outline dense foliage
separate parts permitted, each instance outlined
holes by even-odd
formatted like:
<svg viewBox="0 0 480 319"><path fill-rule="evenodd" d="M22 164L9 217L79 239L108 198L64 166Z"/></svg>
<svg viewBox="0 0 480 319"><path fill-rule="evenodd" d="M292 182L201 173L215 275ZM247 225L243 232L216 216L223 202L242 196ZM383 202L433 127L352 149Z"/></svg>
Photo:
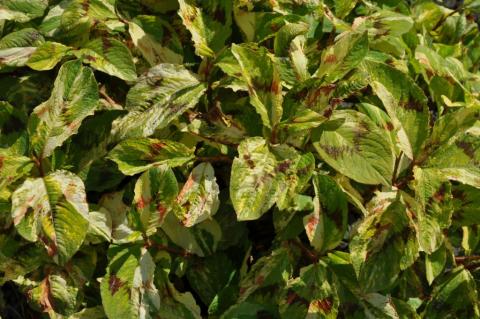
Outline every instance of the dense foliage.
<svg viewBox="0 0 480 319"><path fill-rule="evenodd" d="M164 318L479 318L480 236L480 32L476 22L480 1L465 1L450 8L431 1L380 0L63 0L0 0L0 306L3 318Z"/></svg>

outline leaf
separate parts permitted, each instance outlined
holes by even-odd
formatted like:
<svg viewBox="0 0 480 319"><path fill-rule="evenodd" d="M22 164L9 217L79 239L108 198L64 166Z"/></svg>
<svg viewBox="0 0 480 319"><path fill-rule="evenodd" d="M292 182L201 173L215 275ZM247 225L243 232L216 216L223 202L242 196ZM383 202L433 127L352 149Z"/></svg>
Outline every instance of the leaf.
<svg viewBox="0 0 480 319"><path fill-rule="evenodd" d="M80 61L69 61L62 65L55 81L53 90L49 99L36 107L30 117L29 122L29 131L31 135L31 140L32 146L36 154L40 158L45 158L53 154L54 149L61 145L71 136L76 134L82 122L87 116L92 115L97 106L98 98L98 89L92 70L86 67L83 67Z"/></svg>
<svg viewBox="0 0 480 319"><path fill-rule="evenodd" d="M8 67L20 67L25 65L30 57L36 52L38 46L44 42L43 36L36 30L32 28L26 28L10 33L0 39L0 69L8 69Z"/></svg>
<svg viewBox="0 0 480 319"><path fill-rule="evenodd" d="M217 222L213 219L204 221L192 227L184 227L181 221L173 214L168 214L164 222L161 227L162 229L173 243L183 248L189 253L195 254L201 257L213 254L217 249L218 244L222 236L222 230Z"/></svg>
<svg viewBox="0 0 480 319"><path fill-rule="evenodd" d="M69 52L70 48L60 43L52 42L45 42L37 48L37 50L31 55L26 64L26 65L35 70L39 71L50 70L56 66L58 62L60 62L65 55Z"/></svg>
<svg viewBox="0 0 480 319"><path fill-rule="evenodd" d="M337 171L358 182L366 184L379 184L390 185L393 172L394 157L391 144L385 134L373 124L369 118L358 112L345 110L335 112L328 122L324 123L319 129L318 137L313 138L314 146L322 158L324 160Z"/></svg>
<svg viewBox="0 0 480 319"><path fill-rule="evenodd" d="M107 272L100 285L100 289L103 307L108 318L154 318L154 315L160 307L160 297L154 282L155 264L147 249L136 246L129 247L113 246L109 250L109 264L107 268Z"/></svg>
<svg viewBox="0 0 480 319"><path fill-rule="evenodd" d="M354 236L350 244L350 251L352 262L358 277L359 283L365 292L372 292L387 289L393 285L401 270L410 266L415 260L415 254L412 259L407 261L402 261L403 256L407 253L408 245L408 239L412 233L406 213L406 206L395 198L396 194L379 194L378 197L373 199L372 207L369 210L370 215L365 218L358 227Z"/></svg>
<svg viewBox="0 0 480 319"><path fill-rule="evenodd" d="M232 6L231 2L217 1L203 2L192 0L179 0L180 7L179 14L185 27L190 31L195 47L195 53L201 57L210 58L214 57L222 49L231 33L230 26L231 22Z"/></svg>
<svg viewBox="0 0 480 319"><path fill-rule="evenodd" d="M426 276L429 284L431 285L435 278L442 273L443 269L444 269L447 257L447 252L443 245L442 247L437 250L430 255L425 255Z"/></svg>
<svg viewBox="0 0 480 319"><path fill-rule="evenodd" d="M134 44L151 66L154 66L163 63L181 64L183 61L182 48L181 43L173 28L165 21L155 16L142 15L137 17L131 22L129 22L129 33ZM171 44L166 41L166 36L171 36Z"/></svg>
<svg viewBox="0 0 480 319"><path fill-rule="evenodd" d="M127 106L129 113L124 117L115 122L113 131L119 138L138 137L147 137L153 134L155 130L164 128L187 110L195 106L198 102L206 89L205 85L199 81L197 77L183 66L171 64L161 64L151 69L144 77L140 77L137 84L129 90L127 97ZM157 85L157 83L162 83L162 85Z"/></svg>
<svg viewBox="0 0 480 319"><path fill-rule="evenodd" d="M347 226L347 197L333 179L325 175L314 175L313 182L315 192L314 205L314 211L310 214L304 217L303 221L307 236L311 244L317 251L324 252L333 249L340 244L344 236Z"/></svg>
<svg viewBox="0 0 480 319"><path fill-rule="evenodd" d="M188 162L193 159L193 150L182 144L177 142L166 140L143 138L125 140L121 142L109 153L108 158L115 162L122 173L126 175L134 175L145 171L152 167L166 164L170 167L180 166Z"/></svg>
<svg viewBox="0 0 480 319"><path fill-rule="evenodd" d="M240 281L240 289L239 302L246 300L249 296L257 290L262 287L283 283L286 279L285 277L290 271L292 261L289 258L287 249L280 248L273 251L271 255L265 256L259 259L252 267L246 276Z"/></svg>
<svg viewBox="0 0 480 319"><path fill-rule="evenodd" d="M356 0L352 1L339 0L335 0L334 2L335 6L335 13L338 18L342 19L346 17L355 6L356 6L357 2Z"/></svg>
<svg viewBox="0 0 480 319"><path fill-rule="evenodd" d="M443 239L442 229L447 228L450 224L453 211L453 207L451 191L451 186L446 177L436 172L428 169L424 170L415 166L414 170L416 198L420 208L417 210L419 227L417 234L420 246L424 251L430 254L439 249Z"/></svg>
<svg viewBox="0 0 480 319"><path fill-rule="evenodd" d="M177 197L177 202L180 206L179 218L180 218L184 226L190 227L210 218L217 212L220 203L218 196L220 191L214 174L214 170L210 163L201 163L194 168Z"/></svg>
<svg viewBox="0 0 480 319"><path fill-rule="evenodd" d="M142 174L136 182L134 191L135 195L133 201L141 223L142 229L148 236L156 232L158 227L162 224L166 216L172 209L173 204L179 191L176 178L172 170L165 165L156 167L152 167Z"/></svg>
<svg viewBox="0 0 480 319"><path fill-rule="evenodd" d="M49 255L56 263L63 265L72 257L79 248L85 238L88 228L88 206L84 186L81 180L72 173L64 171L57 171L42 178L28 179L12 194L12 217L18 233L24 238L33 242L40 240L45 246Z"/></svg>
<svg viewBox="0 0 480 319"><path fill-rule="evenodd" d="M78 305L77 299L78 297L79 289L66 281L62 276L56 275L49 275L36 287L30 290L29 293L32 297L32 298L44 312L48 312L51 316L55 316L55 312L62 315L71 315L75 310Z"/></svg>
<svg viewBox="0 0 480 319"><path fill-rule="evenodd" d="M271 154L264 139L257 137L244 140L238 147L239 156L234 159L232 166L230 182L230 196L234 208L237 214L237 219L240 221L257 219L272 207L276 200L279 191L276 173L277 162L273 154Z"/></svg>
<svg viewBox="0 0 480 319"><path fill-rule="evenodd" d="M476 121L480 120L480 108L476 107L469 107L467 108L462 108L456 111L448 113L438 118L433 127L432 132L427 144L434 149L446 143L451 139L462 134L474 125Z"/></svg>
<svg viewBox="0 0 480 319"><path fill-rule="evenodd" d="M282 299L280 303L280 312L283 318L305 318L312 315L322 318L336 318L338 315L339 300L334 286L329 281L327 268L321 264L312 264L300 269L300 276L289 281L283 293Z"/></svg>
<svg viewBox="0 0 480 319"><path fill-rule="evenodd" d="M204 304L209 305L213 300L229 282L233 271L235 273L233 262L223 253L216 253L208 258L193 262L188 269L186 275L190 284L199 295ZM210 277L215 276L216 280L212 281Z"/></svg>
<svg viewBox="0 0 480 319"><path fill-rule="evenodd" d="M231 49L233 54L239 65L242 78L247 84L250 97L250 103L254 106L256 111L260 116L265 127L272 128L279 123L282 116L282 88L279 73L275 65L267 54L267 52L263 47L255 50L244 45L242 46L233 44Z"/></svg>
<svg viewBox="0 0 480 319"><path fill-rule="evenodd" d="M340 34L336 43L322 52L321 65L315 73L314 76L322 79L326 82L334 82L342 78L350 71L359 65L365 57L368 51L368 38L366 33L345 32Z"/></svg>
<svg viewBox="0 0 480 319"><path fill-rule="evenodd" d="M442 176L446 179L449 179L480 188L480 168L478 165L480 158L480 140L477 134L468 132L453 140L448 144L438 148L429 158L424 165L424 167L433 173Z"/></svg>
<svg viewBox="0 0 480 319"><path fill-rule="evenodd" d="M200 309L191 293L187 292L182 293L178 291L169 279L169 274L172 267L171 263L171 259L167 253L165 252L158 254L156 259L157 263L156 281L158 285L160 297L160 307L158 311L166 319L186 318L193 319L201 319Z"/></svg>
<svg viewBox="0 0 480 319"><path fill-rule="evenodd" d="M0 20L13 20L22 23L27 22L32 19L38 17L42 16L44 12L48 5L48 1L44 0L4 0L0 5Z"/></svg>
<svg viewBox="0 0 480 319"><path fill-rule="evenodd" d="M470 272L462 267L457 267L441 278L442 280L434 287L432 299L427 304L423 315L429 318L441 318L446 314L459 317L475 317L480 315L478 304L477 292L475 282Z"/></svg>
<svg viewBox="0 0 480 319"><path fill-rule="evenodd" d="M0 190L17 180L22 178L30 172L33 167L33 162L30 158L17 154L10 149L0 149Z"/></svg>
<svg viewBox="0 0 480 319"><path fill-rule="evenodd" d="M3 49L11 48L30 47L36 47L44 43L44 39L40 32L32 28L24 28L17 31L8 34L0 39L0 48Z"/></svg>
<svg viewBox="0 0 480 319"><path fill-rule="evenodd" d="M86 44L84 49L82 49L73 53L79 58L83 58L84 63L90 64L93 68L126 81L135 81L137 78L136 71L132 56L128 48L121 42L112 38L103 37L95 39Z"/></svg>
<svg viewBox="0 0 480 319"><path fill-rule="evenodd" d="M428 109L426 104L427 100L423 92L417 84L407 75L399 70L385 64L371 61L366 61L364 65L370 77L371 82L370 85L383 104L395 127L398 131L397 136L400 147L405 154L411 159L416 158L422 147L429 133L429 116Z"/></svg>

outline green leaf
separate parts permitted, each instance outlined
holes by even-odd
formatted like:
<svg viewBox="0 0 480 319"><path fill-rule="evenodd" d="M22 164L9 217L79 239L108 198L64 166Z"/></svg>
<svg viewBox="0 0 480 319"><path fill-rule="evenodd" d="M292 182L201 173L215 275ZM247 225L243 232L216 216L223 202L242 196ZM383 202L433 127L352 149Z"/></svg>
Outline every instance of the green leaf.
<svg viewBox="0 0 480 319"><path fill-rule="evenodd" d="M397 131L397 137L400 148L410 159L416 158L422 147L429 133L429 115L426 103L427 99L420 87L408 75L397 69L386 64L370 61L366 61L364 65L370 77L370 85L383 104L388 114L392 120L394 127Z"/></svg>
<svg viewBox="0 0 480 319"><path fill-rule="evenodd" d="M20 67L25 65L29 59L36 51L38 46L44 42L44 39L40 32L32 28L26 28L10 33L0 39L0 69L4 69L8 70L8 67Z"/></svg>
<svg viewBox="0 0 480 319"><path fill-rule="evenodd" d="M109 262L106 275L101 282L100 289L103 307L108 318L154 318L155 314L159 310L161 301L158 291L154 283L155 264L149 252L144 248L140 248L137 246L124 247L120 246L111 246L108 252L109 256Z"/></svg>
<svg viewBox="0 0 480 319"><path fill-rule="evenodd" d="M82 122L87 116L92 115L97 106L98 98L98 88L92 70L86 67L83 67L80 61L69 61L62 65L55 81L53 90L49 99L36 107L30 117L29 124L29 131L31 135L31 141L33 149L39 158L45 158L52 155L55 148L62 145L70 136L76 134Z"/></svg>
<svg viewBox="0 0 480 319"><path fill-rule="evenodd" d="M211 1L207 2L191 0L179 0L180 7L179 14L185 27L190 31L195 47L195 53L201 57L210 58L214 57L224 46L226 41L232 32L230 28L232 11L232 3L228 1Z"/></svg>
<svg viewBox="0 0 480 319"><path fill-rule="evenodd" d="M44 312L48 312L50 316L55 317L56 314L65 315L67 316L73 314L78 306L78 298L79 288L74 286L66 280L61 275L48 275L38 286L30 290L29 293L34 301Z"/></svg>
<svg viewBox="0 0 480 319"><path fill-rule="evenodd" d="M427 304L423 316L430 318L443 318L446 314L453 317L464 318L474 318L480 316L476 286L475 281L470 272L462 267L457 267L449 273L442 277L440 282L434 287L431 300Z"/></svg>
<svg viewBox="0 0 480 319"><path fill-rule="evenodd" d="M142 174L137 181L134 190L135 194L133 202L136 208L143 231L148 235L155 233L157 229L163 222L166 216L172 209L173 204L179 191L177 181L172 170L165 165L151 168Z"/></svg>
<svg viewBox="0 0 480 319"><path fill-rule="evenodd" d="M279 123L282 116L282 89L279 71L267 53L266 49L262 47L255 50L245 45L237 45L233 44L231 50L240 67L240 73L243 79L247 84L250 97L250 103L254 106L256 111L260 116L265 127L272 128Z"/></svg>
<svg viewBox="0 0 480 319"><path fill-rule="evenodd" d="M443 246L437 250L429 255L425 255L425 259L426 275L428 283L431 285L434 280L437 276L441 274L445 266L447 257L447 252L444 246Z"/></svg>
<svg viewBox="0 0 480 319"><path fill-rule="evenodd" d="M103 37L95 39L86 44L84 49L82 49L73 53L79 58L83 58L83 62L90 64L93 68L126 81L134 81L137 79L136 70L131 53L127 47L121 42L112 38Z"/></svg>
<svg viewBox="0 0 480 319"><path fill-rule="evenodd" d="M324 123L318 130L318 136L312 138L316 149L322 158L324 160L337 171L358 182L368 184L382 184L389 185L393 174L394 158L392 147L384 132L374 125L372 121L366 116L358 112L345 110L335 112L328 122Z"/></svg>
<svg viewBox="0 0 480 319"><path fill-rule="evenodd" d="M401 260L407 256L408 242L410 235L412 232L406 212L406 207L403 203L396 199L396 193L381 193L370 202L369 212L370 214L360 223L350 244L350 251L352 262L358 277L359 282L364 291L369 292L373 292L390 288L394 283L400 273L400 271L410 266L415 261L416 255L410 260Z"/></svg>
<svg viewBox="0 0 480 319"><path fill-rule="evenodd" d="M201 257L211 255L217 250L218 244L222 236L222 230L217 222L213 219L204 221L192 227L184 227L180 220L173 214L168 214L164 222L161 227L162 229L173 243L183 248L188 252L197 255Z"/></svg>
<svg viewBox="0 0 480 319"><path fill-rule="evenodd" d="M37 50L31 55L26 64L26 65L35 70L39 71L50 70L56 66L58 62L60 62L65 55L69 52L70 48L60 43L52 42L45 42L37 48Z"/></svg>
<svg viewBox="0 0 480 319"><path fill-rule="evenodd" d="M20 30L10 33L0 39L0 49L12 48L27 47L36 47L44 43L44 39L40 32L32 28L25 28Z"/></svg>
<svg viewBox="0 0 480 319"><path fill-rule="evenodd" d="M0 190L17 180L22 178L30 172L33 167L33 162L30 158L17 154L10 149L0 149Z"/></svg>
<svg viewBox="0 0 480 319"><path fill-rule="evenodd" d="M149 70L146 75L139 78L138 83L128 91L126 106L130 112L127 115L117 121L114 125L113 133L120 138L135 137L146 137L151 135L158 129L164 128L187 110L195 106L198 102L205 91L207 87L194 74L181 65L167 64L161 64ZM157 83L162 83L162 85L157 85Z"/></svg>
<svg viewBox="0 0 480 319"><path fill-rule="evenodd" d="M350 71L357 67L364 59L368 51L368 38L366 33L346 32L340 34L336 43L322 52L321 62L320 66L313 76L321 78L326 82L334 82L342 78Z"/></svg>
<svg viewBox="0 0 480 319"><path fill-rule="evenodd" d="M181 64L183 62L182 47L181 43L173 28L165 21L155 16L142 15L137 17L131 22L129 22L129 33L134 44L151 66L154 66L163 63ZM165 41L167 36L171 37L169 42Z"/></svg>
<svg viewBox="0 0 480 319"><path fill-rule="evenodd" d="M48 0L4 0L0 5L0 20L13 20L22 23L27 22L32 19L38 17L42 16L44 12L48 5Z"/></svg>
<svg viewBox="0 0 480 319"><path fill-rule="evenodd" d="M438 118L433 127L432 132L427 144L432 148L436 149L438 147L446 143L451 139L462 134L473 126L476 121L480 120L480 107L469 107L467 108L462 108L453 112L450 112Z"/></svg>
<svg viewBox="0 0 480 319"><path fill-rule="evenodd" d="M152 167L166 164L170 167L180 166L188 162L193 159L193 150L181 143L167 140L151 139L145 138L123 140L109 153L108 158L115 162L122 173L126 175L134 175L145 171Z"/></svg>
<svg viewBox="0 0 480 319"><path fill-rule="evenodd" d="M169 319L183 318L190 319L201 319L200 309L191 293L187 292L181 293L175 287L169 280L169 274L172 267L171 259L166 252L162 252L157 255L156 259L157 271L155 275L157 284L159 289L160 301L160 306L158 313L162 313L162 318Z"/></svg>
<svg viewBox="0 0 480 319"><path fill-rule="evenodd" d="M220 191L215 176L213 166L209 163L201 163L194 168L177 197L177 202L180 206L179 218L184 226L190 227L208 219L211 219L218 209L220 204L218 196Z"/></svg>
<svg viewBox="0 0 480 319"><path fill-rule="evenodd" d="M425 169L432 171L432 174L436 174L444 178L470 185L475 187L480 188L480 168L478 164L480 160L480 138L475 132L467 132L455 139L451 140L448 144L438 148L428 159L424 165Z"/></svg>
<svg viewBox="0 0 480 319"><path fill-rule="evenodd" d="M209 305L212 301L228 283L235 268L231 260L223 253L216 253L208 258L197 260L189 264L186 274L188 281L199 295L204 304ZM212 276L214 276L216 280L211 280Z"/></svg>
<svg viewBox="0 0 480 319"><path fill-rule="evenodd" d="M249 296L262 287L280 284L285 282L289 273L291 272L292 262L288 253L288 249L280 248L272 251L271 255L265 256L259 259L252 267L246 276L240 281L240 289L239 302L246 300Z"/></svg>
<svg viewBox="0 0 480 319"><path fill-rule="evenodd" d="M303 218L306 233L313 247L320 252L324 252L335 248L343 239L347 226L347 220L348 204L346 196L341 189L333 179L325 175L314 175L313 182L315 192L314 205L314 211Z"/></svg>
<svg viewBox="0 0 480 319"><path fill-rule="evenodd" d="M257 137L244 140L239 146L238 149L239 156L233 160L230 182L230 197L239 221L258 219L274 205L279 192L278 179L276 172L277 162L273 154L269 150L265 140L262 138Z"/></svg>
<svg viewBox="0 0 480 319"><path fill-rule="evenodd" d="M338 314L339 300L335 287L329 280L327 273L328 271L326 266L322 264L313 264L300 269L300 276L289 281L283 293L282 299L279 307L282 318L305 318L309 316L315 316L321 318L337 318Z"/></svg>
<svg viewBox="0 0 480 319"><path fill-rule="evenodd" d="M88 206L84 186L80 178L69 172L63 171L57 171L42 178L28 179L12 194L12 215L15 226L20 235L27 240L35 242L40 240L45 246L49 255L56 263L63 265L72 257L79 248L85 238L88 228Z"/></svg>
<svg viewBox="0 0 480 319"><path fill-rule="evenodd" d="M335 14L338 18L342 19L348 15L352 9L356 6L357 2L356 0L335 0L334 2Z"/></svg>

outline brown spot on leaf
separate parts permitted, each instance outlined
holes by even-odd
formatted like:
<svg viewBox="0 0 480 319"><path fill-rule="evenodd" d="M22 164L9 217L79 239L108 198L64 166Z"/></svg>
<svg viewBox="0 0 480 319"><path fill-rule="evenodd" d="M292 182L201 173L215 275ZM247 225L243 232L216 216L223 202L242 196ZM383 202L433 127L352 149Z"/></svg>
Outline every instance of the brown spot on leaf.
<svg viewBox="0 0 480 319"><path fill-rule="evenodd" d="M317 300L313 301L314 305L319 309L320 309L326 313L330 313L333 305L331 298L323 298L325 299Z"/></svg>
<svg viewBox="0 0 480 319"><path fill-rule="evenodd" d="M156 208L159 215L159 220L162 221L163 221L164 218L167 211L167 208L160 203L158 203Z"/></svg>
<svg viewBox="0 0 480 319"><path fill-rule="evenodd" d="M318 218L314 215L313 215L308 218L308 219L306 227L307 233L312 234L314 231L318 223Z"/></svg>
<svg viewBox="0 0 480 319"><path fill-rule="evenodd" d="M88 0L84 0L81 5L82 5L82 7L84 11L88 11L90 5L90 1Z"/></svg>
<svg viewBox="0 0 480 319"><path fill-rule="evenodd" d="M475 149L472 144L465 141L458 141L455 143L457 147L461 148L466 155L471 158L475 158Z"/></svg>
<svg viewBox="0 0 480 319"><path fill-rule="evenodd" d="M166 144L161 142L155 142L150 145L150 149L151 149L153 155L158 155L162 149L166 146Z"/></svg>
<svg viewBox="0 0 480 319"><path fill-rule="evenodd" d="M276 32L280 29L281 25L274 23L273 22L270 26L270 29L275 32Z"/></svg>
<svg viewBox="0 0 480 319"><path fill-rule="evenodd" d="M334 54L330 54L325 57L324 63L328 64L335 63L336 61L336 56Z"/></svg>
<svg viewBox="0 0 480 319"><path fill-rule="evenodd" d="M3 166L5 157L4 156L0 156L0 170Z"/></svg>
<svg viewBox="0 0 480 319"><path fill-rule="evenodd" d="M96 60L96 58L90 55L87 55L86 58L88 61L95 62Z"/></svg>
<svg viewBox="0 0 480 319"><path fill-rule="evenodd" d="M336 87L336 85L334 84L327 84L329 85L322 86L320 89L321 92L325 95L327 95L331 93Z"/></svg>
<svg viewBox="0 0 480 319"><path fill-rule="evenodd" d="M339 146L325 145L321 145L321 148L330 156L335 159L337 159L346 152L348 151L348 148L345 146Z"/></svg>
<svg viewBox="0 0 480 319"><path fill-rule="evenodd" d="M51 257L55 256L56 255L58 250L55 241L55 237L53 241L48 238L49 237L43 236L39 236L40 241L44 244L47 251L48 256Z"/></svg>
<svg viewBox="0 0 480 319"><path fill-rule="evenodd" d="M221 22L219 23L224 24L226 23L225 14L224 10L218 7L215 10L213 15L215 20Z"/></svg>
<svg viewBox="0 0 480 319"><path fill-rule="evenodd" d="M274 79L272 82L271 87L270 89L273 94L277 95L281 94L281 86L279 81Z"/></svg>
<svg viewBox="0 0 480 319"><path fill-rule="evenodd" d="M195 182L195 178L194 178L193 174L190 174L189 178L188 178L183 187L181 191L177 197L177 202L179 202L179 203L183 201L183 199L188 192L193 186Z"/></svg>
<svg viewBox="0 0 480 319"><path fill-rule="evenodd" d="M122 280L115 275L116 274L111 274L109 280L109 289L112 295L113 296L125 283L121 281Z"/></svg>
<svg viewBox="0 0 480 319"><path fill-rule="evenodd" d="M286 303L290 305L297 302L307 306L309 305L309 302L305 299L293 291L289 291L287 295L287 298Z"/></svg>
<svg viewBox="0 0 480 319"><path fill-rule="evenodd" d="M394 128L394 126L392 122L388 122L385 124L385 128L389 131L392 131Z"/></svg>
<svg viewBox="0 0 480 319"><path fill-rule="evenodd" d="M145 198L144 200L143 196L141 196L136 204L137 209L142 210L140 209L144 209L146 205L145 204Z"/></svg>
<svg viewBox="0 0 480 319"><path fill-rule="evenodd" d="M41 282L40 287L41 293L40 295L39 302L42 308L43 313L44 312L48 312L52 310L53 308L53 301L51 297L52 297L50 291L50 283L48 277L47 277Z"/></svg>
<svg viewBox="0 0 480 319"><path fill-rule="evenodd" d="M330 105L334 106L334 107L341 103L342 103L343 100L340 98L332 98L330 101Z"/></svg>
<svg viewBox="0 0 480 319"><path fill-rule="evenodd" d="M103 51L108 51L112 46L111 42L110 41L107 37L102 37L102 45Z"/></svg>
<svg viewBox="0 0 480 319"><path fill-rule="evenodd" d="M274 169L278 172L284 173L290 168L292 161L290 160L286 160L282 162Z"/></svg>
<svg viewBox="0 0 480 319"><path fill-rule="evenodd" d="M442 184L437 192L434 193L432 197L435 201L440 202L442 202L445 198L446 189L445 188L445 184Z"/></svg>
<svg viewBox="0 0 480 319"><path fill-rule="evenodd" d="M377 224L375 225L376 229L374 237L375 236L377 236L384 231L389 229L392 225L391 223L387 223L383 225L379 224Z"/></svg>
<svg viewBox="0 0 480 319"><path fill-rule="evenodd" d="M323 113L323 116L327 118L331 118L329 117L331 116L333 112L333 108L329 107L325 109Z"/></svg>
<svg viewBox="0 0 480 319"><path fill-rule="evenodd" d="M255 280L255 284L260 285L262 285L263 284L265 279L263 275L259 275Z"/></svg>
<svg viewBox="0 0 480 319"><path fill-rule="evenodd" d="M411 99L408 100L408 101L402 104L404 108L408 109L409 110L414 110L419 112L423 111L423 104L418 101Z"/></svg>
<svg viewBox="0 0 480 319"><path fill-rule="evenodd" d="M251 161L251 157L247 154L246 153L243 157L243 158L246 162L250 169L254 169L255 168L255 164L254 163L252 159Z"/></svg>

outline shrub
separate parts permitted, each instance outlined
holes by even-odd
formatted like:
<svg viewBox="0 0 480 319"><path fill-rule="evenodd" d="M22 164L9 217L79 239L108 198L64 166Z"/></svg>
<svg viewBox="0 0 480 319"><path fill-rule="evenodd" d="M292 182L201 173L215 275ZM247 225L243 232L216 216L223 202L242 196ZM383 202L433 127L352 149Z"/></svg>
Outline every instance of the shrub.
<svg viewBox="0 0 480 319"><path fill-rule="evenodd" d="M475 20L480 8L479 1L464 1L449 8L431 1L380 0L279 0L275 1L171 0L3 0L0 5L0 285L0 308L5 318L172 318L479 318L478 287L480 259L480 99L480 33Z"/></svg>

